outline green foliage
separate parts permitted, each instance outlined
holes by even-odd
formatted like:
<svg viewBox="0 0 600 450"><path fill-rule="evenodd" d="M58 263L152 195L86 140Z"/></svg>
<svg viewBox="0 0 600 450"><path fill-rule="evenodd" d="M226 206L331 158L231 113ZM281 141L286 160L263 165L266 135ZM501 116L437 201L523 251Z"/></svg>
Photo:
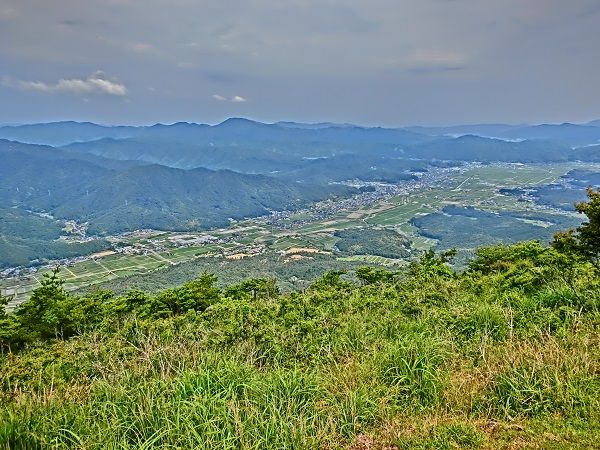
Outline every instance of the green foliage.
<svg viewBox="0 0 600 450"><path fill-rule="evenodd" d="M409 256L410 242L403 236L393 230L365 228L335 231L334 235L340 239L336 242L335 246L340 252L351 255L374 255L396 259L404 258Z"/></svg>
<svg viewBox="0 0 600 450"><path fill-rule="evenodd" d="M17 311L16 314L21 324L26 331L25 332L36 338L45 339L52 337L61 337L65 336L65 332L69 332L73 324L73 320L71 307L71 299L63 287L63 281L58 277L59 269L57 266L51 273L44 274L41 282L41 286L34 290L29 300L22 305Z"/></svg>
<svg viewBox="0 0 600 450"><path fill-rule="evenodd" d="M428 250L423 253L418 263L411 263L410 272L413 277L428 277L433 276L452 277L454 273L448 264L456 254L455 250L451 249L438 254L433 250Z"/></svg>
<svg viewBox="0 0 600 450"><path fill-rule="evenodd" d="M459 448L464 449L476 449L481 447L485 439L484 434L473 425L466 423L453 423L449 424L443 424L429 429L421 435L415 436L407 436L399 439L394 443L401 448L420 449L434 449L447 450Z"/></svg>
<svg viewBox="0 0 600 450"><path fill-rule="evenodd" d="M226 289L224 295L227 297L238 300L247 299L268 299L277 297L280 293L280 292L275 279L259 278L245 280L237 285L230 286Z"/></svg>
<svg viewBox="0 0 600 450"><path fill-rule="evenodd" d="M587 216L588 221L577 228L577 237L582 253L590 258L594 261L598 261L600 257L600 189L594 191L591 187L587 189L588 201L576 204L577 211Z"/></svg>
<svg viewBox="0 0 600 450"><path fill-rule="evenodd" d="M598 389L600 389L600 380L592 374L581 373L580 369L571 365L567 360L558 365L528 362L510 367L496 376L492 383L487 401L497 413L509 418L513 418L517 416L538 416L546 413L559 413L567 416L580 413L584 418L600 406L597 396Z"/></svg>
<svg viewBox="0 0 600 450"><path fill-rule="evenodd" d="M500 305L494 304L490 304L479 301L472 303L465 303L464 307L458 308L452 312L451 318L449 324L457 335L470 340L476 337L483 337L492 339L497 341L501 341L507 337L510 331L508 318L505 311Z"/></svg>
<svg viewBox="0 0 600 450"><path fill-rule="evenodd" d="M382 354L378 359L379 363L378 372L383 381L392 388L396 400L402 403L414 402L412 404L427 406L439 400L443 385L441 366L444 360L445 352L442 344L428 336L418 335L403 336L398 342L392 342L383 350Z"/></svg>
<svg viewBox="0 0 600 450"><path fill-rule="evenodd" d="M0 448L43 448L356 448L360 442L372 442L374 448L457 448L501 447L501 431L490 433L487 424L556 420L563 424L555 439L582 446L600 438L600 430L592 425L600 421L598 331L600 320L600 281L594 265L531 241L518 244L480 249L466 272L456 272L448 265L454 253L425 253L419 262L400 272L362 267L351 276L340 270L325 273L305 290L282 295L273 279L260 276L220 289L216 277L206 273L182 285L155 293L133 290L121 296L102 290L78 298L63 291L58 271L48 275L29 300L13 314L1 317L3 346L0 361ZM536 434L530 446L546 447ZM572 421L584 423L575 434Z"/></svg>
<svg viewBox="0 0 600 450"><path fill-rule="evenodd" d="M382 268L365 267L361 267L355 270L356 277L365 285L389 282L395 278L396 274L387 270Z"/></svg>
<svg viewBox="0 0 600 450"><path fill-rule="evenodd" d="M219 300L221 295L220 289L215 286L217 278L213 274L204 273L198 278L186 283L180 287L163 291L150 299L143 307L146 314L157 317L164 317L175 314L180 314L190 311L201 312ZM141 301L146 300L138 293L134 293L135 297ZM130 298L134 294L128 294Z"/></svg>
<svg viewBox="0 0 600 450"><path fill-rule="evenodd" d="M563 255L551 248L544 247L537 241L528 241L509 246L500 245L478 249L476 253L476 258L469 263L469 270L487 275L492 275L502 288L536 289L542 286L557 275L557 271L561 270L567 262Z"/></svg>
<svg viewBox="0 0 600 450"><path fill-rule="evenodd" d="M588 220L574 230L570 230L563 232L557 234L552 244L556 249L562 252L574 255L578 254L590 260L596 264L600 263L600 189L595 190L591 187L587 187L587 191L588 201L580 202L575 205L578 212L584 214Z"/></svg>

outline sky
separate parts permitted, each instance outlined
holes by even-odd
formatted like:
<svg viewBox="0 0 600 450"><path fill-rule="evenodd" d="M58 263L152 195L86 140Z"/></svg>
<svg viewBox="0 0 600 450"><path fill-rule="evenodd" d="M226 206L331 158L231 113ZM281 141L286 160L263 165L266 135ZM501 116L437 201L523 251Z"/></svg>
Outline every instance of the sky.
<svg viewBox="0 0 600 450"><path fill-rule="evenodd" d="M466 123L541 123L582 122L600 118L600 0L105 0L0 0L0 123L15 123L75 120L114 124L143 124L181 121L216 123L228 117L246 117L262 121L345 122L380 126L443 125Z"/></svg>

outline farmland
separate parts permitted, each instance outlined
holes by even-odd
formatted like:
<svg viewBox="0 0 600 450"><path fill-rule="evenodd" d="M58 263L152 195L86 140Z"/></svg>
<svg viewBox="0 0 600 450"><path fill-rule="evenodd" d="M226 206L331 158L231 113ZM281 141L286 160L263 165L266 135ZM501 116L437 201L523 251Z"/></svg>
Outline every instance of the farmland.
<svg viewBox="0 0 600 450"><path fill-rule="evenodd" d="M229 227L198 233L159 232L148 230L109 237L115 251L60 262L61 274L67 289L74 290L92 286L108 287L114 281L162 271L176 272L179 266L195 261L215 261L211 266L218 273L218 261L247 259L260 255L273 258L285 255L290 248L311 249L331 259L332 266L338 261L382 265L403 263L411 257L370 254L350 254L338 251L335 244L340 240L335 234L343 230L370 228L392 230L402 235L408 241L413 255L438 244L438 240L417 227L418 219L433 213L440 213L445 207L473 207L488 213L509 212L532 212L573 217L573 213L558 211L513 196L500 193L499 188L525 188L548 184L580 165L572 163L546 165L499 164L495 165L471 164L459 167L440 169L424 175L417 181L407 181L393 186L380 183L375 194L370 193L342 202L324 201L304 210L287 213L275 213L271 216L232 223ZM32 273L22 273L17 277L6 277L0 281L2 295L14 296L12 305L25 299L30 291L38 285L40 277L53 266L49 266ZM530 228L525 229L525 235L535 239L540 228L537 216L535 220L522 219ZM313 256L309 250L299 253L296 259L305 258L307 264ZM480 242L463 242L463 248L475 248Z"/></svg>

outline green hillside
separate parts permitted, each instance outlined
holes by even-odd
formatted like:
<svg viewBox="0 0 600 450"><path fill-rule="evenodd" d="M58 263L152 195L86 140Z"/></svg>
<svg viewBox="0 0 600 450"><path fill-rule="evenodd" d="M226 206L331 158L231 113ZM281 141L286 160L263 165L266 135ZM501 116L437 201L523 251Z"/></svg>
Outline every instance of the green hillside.
<svg viewBox="0 0 600 450"><path fill-rule="evenodd" d="M0 268L20 266L25 266L36 260L40 263L48 259L55 260L98 252L109 247L108 242L99 239L82 242L72 242L60 239L64 234L61 223L52 219L14 208L0 208Z"/></svg>
<svg viewBox="0 0 600 450"><path fill-rule="evenodd" d="M157 165L143 165L129 161L122 163L92 155L74 153L46 146L32 145L0 140L0 152L3 162L0 166L0 207L14 206L51 213L54 217L88 222L91 233L115 233L144 228L171 230L195 230L227 225L230 218L237 219L265 214L269 211L296 207L334 196L347 196L357 190L341 185L304 184L280 180L262 175L250 175L225 170L215 171L202 168L186 170Z"/></svg>
<svg viewBox="0 0 600 450"><path fill-rule="evenodd" d="M221 289L215 277L206 273L178 287L151 294L133 290L120 297L104 290L79 298L63 291L59 273L47 275L32 295L14 314L0 317L0 446L4 448L103 449L326 448L368 449L457 448L595 448L600 438L600 321L599 224L600 192L589 191L590 202L577 206L590 220L574 230L558 235L551 248L534 241L480 248L464 272L455 272L447 265L451 255L428 252L402 272L362 267L351 274L326 272L305 291L282 295L273 280L258 277Z"/></svg>

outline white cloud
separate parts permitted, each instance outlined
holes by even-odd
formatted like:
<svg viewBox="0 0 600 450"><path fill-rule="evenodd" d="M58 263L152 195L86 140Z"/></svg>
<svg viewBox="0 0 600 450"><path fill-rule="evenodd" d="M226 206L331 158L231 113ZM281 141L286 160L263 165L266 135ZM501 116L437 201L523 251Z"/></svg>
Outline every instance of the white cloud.
<svg viewBox="0 0 600 450"><path fill-rule="evenodd" d="M127 88L121 83L113 79L112 80L106 77L103 72L98 71L84 79L61 79L55 84L50 84L40 81L11 80L6 78L2 79L2 85L7 87L53 94L57 93L82 94L98 94L118 96L125 96L127 93Z"/></svg>
<svg viewBox="0 0 600 450"><path fill-rule="evenodd" d="M234 96L229 99L221 95L217 94L212 94L212 98L218 101L224 102L239 103L243 103L247 101L244 97L237 95Z"/></svg>

